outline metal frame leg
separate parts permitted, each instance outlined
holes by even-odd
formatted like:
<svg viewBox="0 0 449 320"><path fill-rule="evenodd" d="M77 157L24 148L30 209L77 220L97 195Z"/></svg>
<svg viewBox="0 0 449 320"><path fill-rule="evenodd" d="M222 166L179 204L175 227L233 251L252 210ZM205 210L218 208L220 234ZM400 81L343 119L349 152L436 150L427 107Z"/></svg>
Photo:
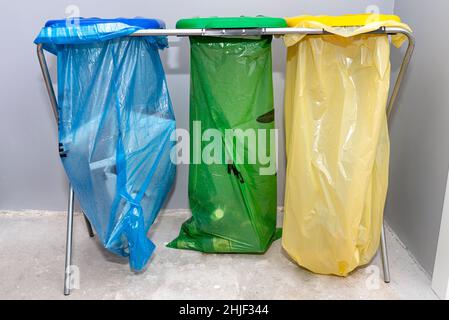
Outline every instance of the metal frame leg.
<svg viewBox="0 0 449 320"><path fill-rule="evenodd" d="M407 36L409 43L387 108L387 115L390 122L393 107L406 71L410 62L415 46L415 40L412 34L408 31L401 28L386 28L376 31L376 33L396 34L401 33ZM68 210L67 233L67 242L65 280L64 292L66 295L70 294L70 271L72 247L73 219L73 213L74 191L70 185L69 206ZM37 44L37 54L48 94L50 99L51 105L56 121L58 121L58 107L56 98L52 84L50 75L43 50L42 44ZM382 225L381 240L380 248L382 252L382 260L385 282L390 282L390 276L385 234L384 225ZM296 30L290 29L273 29L270 34L294 33L303 34L325 34L325 30L317 30L300 28ZM138 32L134 34L135 36L146 35L143 33L154 33L161 32L165 33L168 31L152 30L150 31ZM86 217L85 218L89 234L92 238L93 234L92 227ZM176 32L168 33L170 35L189 35L185 33L176 29ZM206 30L201 30L201 35L205 35ZM196 32L199 30L193 30Z"/></svg>
<svg viewBox="0 0 449 320"><path fill-rule="evenodd" d="M74 191L71 185L69 185L69 192L68 207L66 248L65 269L64 294L69 295L71 291L70 284L71 261L72 249L73 226L74 204ZM43 76L47 91L49 96L52 109L56 122L58 122L59 115L58 114L58 106L56 96L53 87L44 52L41 43L37 47L37 54ZM93 229L90 223L85 215L84 216L88 232L90 237L94 237Z"/></svg>
<svg viewBox="0 0 449 320"><path fill-rule="evenodd" d="M387 108L387 114L389 125L392 118L393 108L395 104L399 91L407 69L411 60L415 46L415 39L411 33L407 31L408 32L401 32L408 37L408 46L405 54L397 77ZM390 277L389 260L388 255L386 234L385 229L385 224L383 220L381 231L380 247L384 280L385 283L390 283L391 278Z"/></svg>
<svg viewBox="0 0 449 320"><path fill-rule="evenodd" d="M71 272L72 247L73 233L73 226L74 204L74 191L71 185L69 183L69 198L68 202L67 221L66 249L65 264L64 290L64 295L70 295L71 291L71 276L70 278Z"/></svg>
<svg viewBox="0 0 449 320"><path fill-rule="evenodd" d="M388 252L386 242L386 237L385 226L386 225L382 224L381 235L381 254L383 270L384 280L385 283L390 283L390 274L389 265Z"/></svg>

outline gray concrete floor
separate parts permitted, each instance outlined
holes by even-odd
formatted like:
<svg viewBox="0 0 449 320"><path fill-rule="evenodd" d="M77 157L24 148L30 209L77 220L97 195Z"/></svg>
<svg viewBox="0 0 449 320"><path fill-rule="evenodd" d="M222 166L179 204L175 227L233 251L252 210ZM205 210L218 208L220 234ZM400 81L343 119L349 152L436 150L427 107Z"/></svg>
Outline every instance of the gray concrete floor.
<svg viewBox="0 0 449 320"><path fill-rule="evenodd" d="M137 275L130 271L126 260L118 258L104 250L96 239L89 238L81 215L76 215L75 220L73 262L80 270L80 288L67 298L62 295L65 244L66 218L62 213L30 212L15 213L0 212L0 299L437 299L430 287L430 281L390 230L387 235L390 256L392 283L386 284L381 280L382 274L379 257L375 258L371 265L357 270L347 278L315 275L299 267L289 260L281 250L280 241L275 242L265 255L216 255L170 249L163 246L177 235L181 224L190 214L184 211L165 211L149 235L158 246L146 272Z"/></svg>

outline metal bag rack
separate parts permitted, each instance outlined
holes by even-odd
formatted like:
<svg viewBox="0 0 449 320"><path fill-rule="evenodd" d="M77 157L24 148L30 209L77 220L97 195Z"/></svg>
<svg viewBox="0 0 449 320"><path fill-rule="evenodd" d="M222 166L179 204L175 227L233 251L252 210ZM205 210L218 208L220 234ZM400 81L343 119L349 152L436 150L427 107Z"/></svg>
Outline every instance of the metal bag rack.
<svg viewBox="0 0 449 320"><path fill-rule="evenodd" d="M280 36L289 34L308 35L333 35L322 29L300 28L249 28L247 29L156 29L140 30L130 35L134 37L157 36L175 36L179 37L196 36L210 36L214 37L225 36L240 36L238 37L267 35ZM408 40L408 46L404 55L398 75L386 109L388 120L390 123L393 108L395 104L403 79L412 57L415 45L415 39L411 32L405 29L396 27L383 27L379 29L371 32L368 34L393 35L402 34L406 36ZM74 205L75 193L69 182L69 191L67 215L67 226L66 243L65 266L64 295L70 295L71 291L71 271ZM58 104L43 49L42 44L37 44L37 53L41 69L55 119L58 123ZM382 229L380 246L384 279L386 283L390 283L390 276L388 255L386 243L385 226L383 225ZM86 216L84 216L90 238L94 236L92 227Z"/></svg>

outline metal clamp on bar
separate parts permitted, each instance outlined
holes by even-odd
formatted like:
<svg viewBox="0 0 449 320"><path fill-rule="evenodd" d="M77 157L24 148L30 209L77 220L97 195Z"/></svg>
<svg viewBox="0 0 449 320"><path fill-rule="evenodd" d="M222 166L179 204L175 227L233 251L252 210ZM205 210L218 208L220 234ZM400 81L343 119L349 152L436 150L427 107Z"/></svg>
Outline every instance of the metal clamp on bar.
<svg viewBox="0 0 449 320"><path fill-rule="evenodd" d="M260 36L266 34L266 29L264 28L253 28L241 29L237 28L235 29L202 29L202 36Z"/></svg>

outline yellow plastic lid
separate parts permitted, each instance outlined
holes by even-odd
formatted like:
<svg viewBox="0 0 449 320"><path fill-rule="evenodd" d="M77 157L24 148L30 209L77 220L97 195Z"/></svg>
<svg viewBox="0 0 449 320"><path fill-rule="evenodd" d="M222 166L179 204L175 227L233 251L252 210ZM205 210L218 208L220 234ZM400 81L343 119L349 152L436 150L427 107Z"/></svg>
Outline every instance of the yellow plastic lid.
<svg viewBox="0 0 449 320"><path fill-rule="evenodd" d="M310 16L306 15L287 18L285 18L289 27L295 27L299 25L304 22L311 22L311 21L334 27L341 27L364 26L370 23L384 21L390 21L401 22L400 16L392 15L375 14L369 13L364 14L354 14L338 16Z"/></svg>

